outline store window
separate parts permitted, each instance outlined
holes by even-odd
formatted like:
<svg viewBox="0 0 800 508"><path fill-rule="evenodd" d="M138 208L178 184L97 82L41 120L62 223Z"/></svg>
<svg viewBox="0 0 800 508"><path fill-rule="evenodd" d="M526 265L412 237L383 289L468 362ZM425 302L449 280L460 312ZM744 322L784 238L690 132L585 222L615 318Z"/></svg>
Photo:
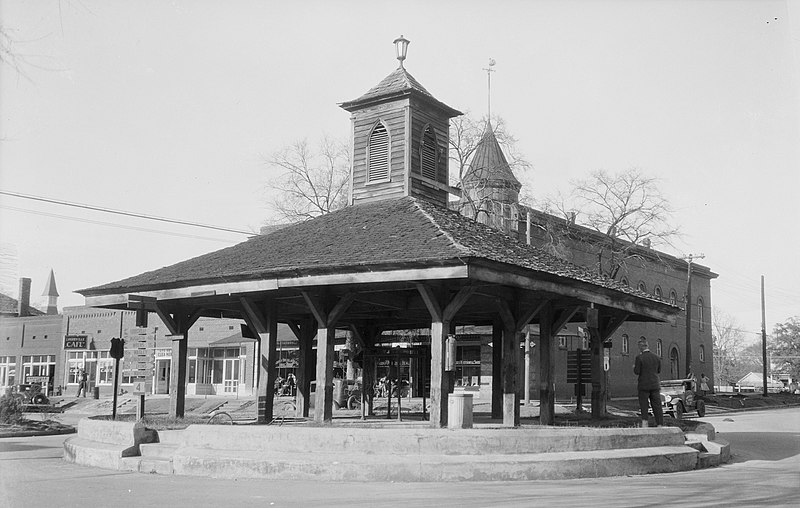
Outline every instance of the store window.
<svg viewBox="0 0 800 508"><path fill-rule="evenodd" d="M87 374L90 383L95 382L95 377L97 365L98 351L68 351L67 364L67 384L78 384L78 374L81 369L85 370Z"/></svg>
<svg viewBox="0 0 800 508"><path fill-rule="evenodd" d="M114 366L114 359L110 357L108 350L99 352L97 381L98 384L107 385L113 384Z"/></svg>
<svg viewBox="0 0 800 508"><path fill-rule="evenodd" d="M461 386L468 387L472 386L476 387L480 386L481 347L478 343L477 345L466 345L458 347L456 351L456 386Z"/></svg>
<svg viewBox="0 0 800 508"><path fill-rule="evenodd" d="M27 382L28 377L51 377L55 370L55 355L34 355L32 356L23 356L23 362L24 382Z"/></svg>
<svg viewBox="0 0 800 508"><path fill-rule="evenodd" d="M16 356L0 356L0 386L5 387L11 387L15 385Z"/></svg>

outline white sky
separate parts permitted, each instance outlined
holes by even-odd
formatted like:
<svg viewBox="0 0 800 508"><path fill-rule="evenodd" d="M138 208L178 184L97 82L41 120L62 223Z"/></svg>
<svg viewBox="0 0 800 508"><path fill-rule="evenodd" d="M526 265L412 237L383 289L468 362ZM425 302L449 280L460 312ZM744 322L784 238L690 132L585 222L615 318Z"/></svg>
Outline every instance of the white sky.
<svg viewBox="0 0 800 508"><path fill-rule="evenodd" d="M721 275L712 285L712 305L732 315L748 333L761 330L760 275L767 279L767 329L800 311L800 215L797 204L800 185L800 6L782 1L403 1L190 1L0 0L0 18L20 59L19 70L0 65L0 189L104 207L254 231L268 218L266 182L277 175L266 170L261 158L304 136L313 142L325 134L347 140L350 116L336 104L359 96L396 68L392 40L403 33L411 42L406 67L439 101L481 117L486 109L486 68L489 57L498 61L492 79L492 111L503 117L533 169L520 178L535 197L550 194L595 169L622 170L633 166L661 179L660 186L677 210L676 221L685 232L676 255L705 253L702 263ZM4 292L16 296L18 276L32 277L34 303L39 303L49 269L54 268L63 306L84 304L74 291L155 269L242 241L244 236L124 218L0 195L1 276Z"/></svg>

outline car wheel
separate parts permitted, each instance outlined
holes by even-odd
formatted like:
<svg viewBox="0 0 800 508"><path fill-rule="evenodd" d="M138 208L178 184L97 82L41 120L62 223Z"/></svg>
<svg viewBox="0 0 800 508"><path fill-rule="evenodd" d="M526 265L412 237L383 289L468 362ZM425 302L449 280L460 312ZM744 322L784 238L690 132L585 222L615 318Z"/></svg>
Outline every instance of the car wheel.
<svg viewBox="0 0 800 508"><path fill-rule="evenodd" d="M32 399L32 403L34 404L41 405L48 404L48 400L46 396L42 394L36 394Z"/></svg>
<svg viewBox="0 0 800 508"><path fill-rule="evenodd" d="M681 403L678 403L674 405L674 407L673 412L674 410L675 419L680 420L682 420L684 412L684 411L683 407Z"/></svg>
<svg viewBox="0 0 800 508"><path fill-rule="evenodd" d="M706 409L704 401L698 399L697 404L697 409L698 417L702 418L703 417L704 417L706 413Z"/></svg>
<svg viewBox="0 0 800 508"><path fill-rule="evenodd" d="M360 399L354 395L349 397L347 404L348 409L352 410L356 409L361 406L360 405Z"/></svg>

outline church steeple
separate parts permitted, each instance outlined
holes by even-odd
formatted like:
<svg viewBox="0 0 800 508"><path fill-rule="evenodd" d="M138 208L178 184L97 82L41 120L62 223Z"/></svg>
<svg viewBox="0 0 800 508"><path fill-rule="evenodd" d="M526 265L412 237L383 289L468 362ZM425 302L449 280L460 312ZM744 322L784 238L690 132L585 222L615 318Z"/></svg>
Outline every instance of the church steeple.
<svg viewBox="0 0 800 508"><path fill-rule="evenodd" d="M447 206L450 189L448 167L449 119L462 113L437 100L405 69L404 62L409 41L401 36L395 42L400 66L360 97L340 104L342 108L351 113L352 129L352 163L350 204L404 196L412 196L431 201L442 206Z"/></svg>
<svg viewBox="0 0 800 508"><path fill-rule="evenodd" d="M54 272L51 268L42 296L48 297L48 303L46 311L46 315L53 315L58 314L57 301L59 294L56 287Z"/></svg>

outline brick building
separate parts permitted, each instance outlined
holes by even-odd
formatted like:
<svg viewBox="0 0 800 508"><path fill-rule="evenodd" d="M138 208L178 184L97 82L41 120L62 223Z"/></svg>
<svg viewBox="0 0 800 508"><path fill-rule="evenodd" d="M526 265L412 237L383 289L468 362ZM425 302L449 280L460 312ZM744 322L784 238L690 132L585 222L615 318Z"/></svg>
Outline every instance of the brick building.
<svg viewBox="0 0 800 508"><path fill-rule="evenodd" d="M604 247L608 253L608 236L565 219L519 204L519 193L522 186L513 173L489 124L474 153L471 163L462 180L462 197L449 205L465 215L500 230L517 239L545 249L574 264L597 270L599 248ZM625 322L615 333L606 350L608 385L611 396L636 396L636 377L633 372L634 359L638 351L636 344L640 337L647 337L652 351L662 358L662 379L675 379L687 376L686 359L687 329L684 310L683 319L674 324ZM686 308L686 300L689 265L687 261L651 248L648 240L641 246L614 239L619 244L624 244L625 258L614 278L620 283ZM711 280L718 276L707 267L691 262L691 323L689 327L691 370L698 378L702 372L713 381L711 322ZM484 380L491 377L490 350L491 338L482 330L469 330L460 338L459 348L463 350L462 377L461 384L475 386L476 359L481 358L480 379L481 392L489 392ZM569 325L559 334L558 371L563 373L561 379L557 379L556 394L562 398L574 396L575 387L566 382L567 352L588 348L577 325ZM536 342L538 330L532 326L529 331L533 347L528 348L531 365L538 365ZM536 387L537 372L529 366L529 384Z"/></svg>

